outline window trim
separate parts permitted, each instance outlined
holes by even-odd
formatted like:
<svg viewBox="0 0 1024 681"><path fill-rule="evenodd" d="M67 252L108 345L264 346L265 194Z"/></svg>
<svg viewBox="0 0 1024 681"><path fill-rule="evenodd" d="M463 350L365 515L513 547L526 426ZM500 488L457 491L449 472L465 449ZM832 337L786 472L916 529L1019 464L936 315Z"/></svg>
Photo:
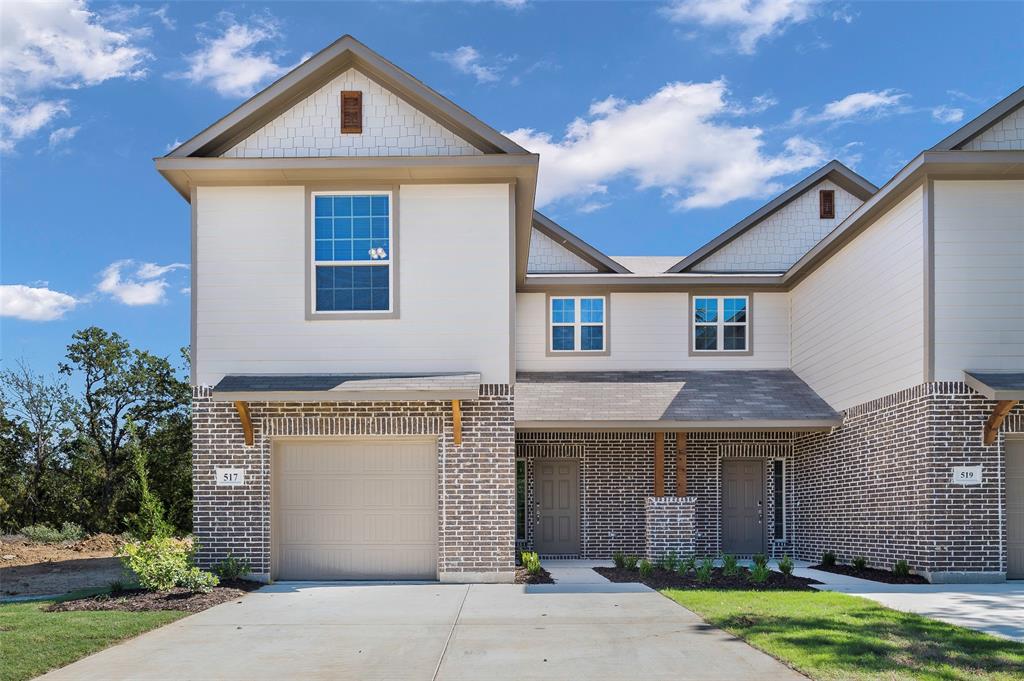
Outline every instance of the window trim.
<svg viewBox="0 0 1024 681"><path fill-rule="evenodd" d="M556 294L548 293L546 297L545 352L548 357L579 357L610 356L610 294ZM572 299L576 301L577 320L572 324L574 328L574 350L553 350L553 342L552 329L555 325L552 320L552 301L556 299ZM582 323L581 318L579 301L585 299L602 299L604 306L604 320L602 324L590 323ZM581 348L582 340L582 334L581 330L583 326L603 326L603 348L599 350L584 350L575 348ZM560 322L559 326L570 326Z"/></svg>
<svg viewBox="0 0 1024 681"><path fill-rule="evenodd" d="M688 355L692 357L717 356L753 356L753 294L749 292L737 293L721 292L713 293L693 293L689 294L687 332ZM695 302L699 298L711 298L721 300L728 298L742 298L746 300L747 320L745 324L733 323L728 324L723 321L716 322L715 326L720 329L726 326L746 326L746 348L742 350L727 350L723 349L707 350L699 350L695 348L696 341ZM724 343L724 334L718 334L719 344ZM719 303L720 311L725 303ZM720 319L724 316L719 314Z"/></svg>
<svg viewBox="0 0 1024 681"><path fill-rule="evenodd" d="M786 458L780 457L772 458L773 500L773 526L771 531L772 541L780 543L788 542L787 515L787 499L789 468ZM782 484L781 497L781 509L782 515L781 521L782 537L775 537L775 524L779 520L775 515L776 510L774 507L774 495L780 492L774 486L774 468L777 463L781 465L782 472L781 479Z"/></svg>
<svg viewBox="0 0 1024 681"><path fill-rule="evenodd" d="M836 193L834 189L819 189L819 219L835 219L836 212L835 197ZM826 195L828 198L828 205L826 205ZM827 210L828 207L832 210Z"/></svg>
<svg viewBox="0 0 1024 681"><path fill-rule="evenodd" d="M399 261L400 257L399 236L399 185L371 183L333 184L328 185L310 185L305 187L305 317L307 321L342 320L399 319ZM356 310L352 311L316 311L315 280L316 269L315 254L315 197L325 195L389 195L389 288L390 308L385 311Z"/></svg>

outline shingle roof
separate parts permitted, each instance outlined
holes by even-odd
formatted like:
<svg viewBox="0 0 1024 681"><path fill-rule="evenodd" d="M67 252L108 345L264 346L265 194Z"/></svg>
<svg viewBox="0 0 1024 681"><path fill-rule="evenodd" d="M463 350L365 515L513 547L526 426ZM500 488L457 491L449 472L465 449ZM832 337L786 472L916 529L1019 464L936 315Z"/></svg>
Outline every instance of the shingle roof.
<svg viewBox="0 0 1024 681"><path fill-rule="evenodd" d="M389 399L400 400L433 399L474 399L479 396L480 373L379 374L280 374L258 375L226 375L213 389L214 399L231 400L304 400L308 401Z"/></svg>
<svg viewBox="0 0 1024 681"><path fill-rule="evenodd" d="M993 400L1024 400L1024 372L988 372L964 371L965 382L976 391Z"/></svg>
<svg viewBox="0 0 1024 681"><path fill-rule="evenodd" d="M515 413L517 426L529 428L562 427L632 427L743 428L826 428L840 423L840 416L791 370L707 370L703 371L532 372L518 373L515 391Z"/></svg>
<svg viewBox="0 0 1024 681"><path fill-rule="evenodd" d="M633 273L638 274L660 274L665 273L668 269L681 260L684 256L611 256L613 260L619 263Z"/></svg>

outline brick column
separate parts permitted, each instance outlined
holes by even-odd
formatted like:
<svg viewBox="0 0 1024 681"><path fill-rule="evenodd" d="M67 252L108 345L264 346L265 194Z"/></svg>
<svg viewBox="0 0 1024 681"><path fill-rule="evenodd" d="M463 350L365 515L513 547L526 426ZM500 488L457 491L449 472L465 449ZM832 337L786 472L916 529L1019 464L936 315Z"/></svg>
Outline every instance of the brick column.
<svg viewBox="0 0 1024 681"><path fill-rule="evenodd" d="M646 556L652 561L672 552L681 557L695 556L696 522L696 497L692 496L684 497L664 496L662 497L646 497L645 505Z"/></svg>

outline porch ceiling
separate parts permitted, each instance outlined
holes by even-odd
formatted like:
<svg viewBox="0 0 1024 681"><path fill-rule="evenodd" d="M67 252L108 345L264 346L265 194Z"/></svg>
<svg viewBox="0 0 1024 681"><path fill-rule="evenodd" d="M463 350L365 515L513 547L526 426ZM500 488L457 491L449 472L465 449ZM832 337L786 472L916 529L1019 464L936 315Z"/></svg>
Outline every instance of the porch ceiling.
<svg viewBox="0 0 1024 681"><path fill-rule="evenodd" d="M823 430L841 424L841 417L791 370L709 371L605 372L526 372L518 374L515 392L516 428L522 430L579 429L596 430Z"/></svg>

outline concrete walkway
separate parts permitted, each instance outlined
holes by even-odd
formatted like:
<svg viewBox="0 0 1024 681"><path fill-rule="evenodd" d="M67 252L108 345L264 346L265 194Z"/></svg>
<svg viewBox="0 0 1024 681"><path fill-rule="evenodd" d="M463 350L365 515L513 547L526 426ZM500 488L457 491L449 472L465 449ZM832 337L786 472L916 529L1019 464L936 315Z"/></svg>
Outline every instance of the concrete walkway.
<svg viewBox="0 0 1024 681"><path fill-rule="evenodd" d="M812 578L824 583L817 589L847 593L870 599L895 610L914 613L971 629L1019 641L1024 641L1024 582L1015 581L993 584L914 584L908 585L888 584L815 570L808 570L805 565L794 570L794 575Z"/></svg>
<svg viewBox="0 0 1024 681"><path fill-rule="evenodd" d="M564 580L560 584L531 586L493 585L278 583L108 649L45 676L47 680L188 679L359 679L510 681L622 678L743 681L798 680L804 677L726 633L707 625L692 613L644 586L611 584L582 565L549 566Z"/></svg>

